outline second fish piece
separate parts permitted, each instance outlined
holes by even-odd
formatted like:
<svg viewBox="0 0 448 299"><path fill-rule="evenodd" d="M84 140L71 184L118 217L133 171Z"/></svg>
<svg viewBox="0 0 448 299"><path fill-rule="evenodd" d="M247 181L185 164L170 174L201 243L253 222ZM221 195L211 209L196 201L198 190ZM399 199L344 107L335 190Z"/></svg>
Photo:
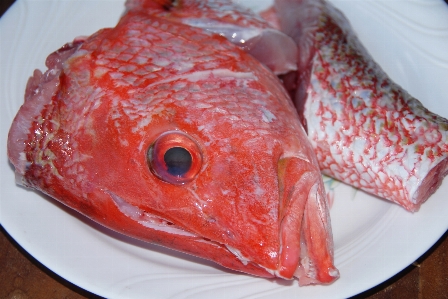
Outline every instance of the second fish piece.
<svg viewBox="0 0 448 299"><path fill-rule="evenodd" d="M341 12L325 1L293 0L276 0L273 8L266 13L271 19L274 12L277 18L278 26L296 41L299 51L298 71L283 78L294 99L316 153L323 173L370 193L394 202L413 212L435 192L448 172L448 120L429 111L416 99L391 80L360 43L347 20Z"/></svg>

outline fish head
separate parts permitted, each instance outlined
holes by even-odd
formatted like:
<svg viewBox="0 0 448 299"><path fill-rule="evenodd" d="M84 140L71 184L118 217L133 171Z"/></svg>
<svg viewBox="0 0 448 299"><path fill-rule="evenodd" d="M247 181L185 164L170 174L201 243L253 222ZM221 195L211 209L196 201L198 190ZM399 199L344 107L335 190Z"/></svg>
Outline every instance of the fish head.
<svg viewBox="0 0 448 299"><path fill-rule="evenodd" d="M49 58L46 64L53 68L30 79L32 92L19 113L10 132L8 153L24 184L42 191L109 228L137 238L207 258L233 269L261 276L291 278L298 273L305 246L308 233L302 228L310 225L305 212L311 198L317 203L319 212L309 213L320 219L327 219L326 204L319 169L293 106L277 78L257 61L221 37L204 33L198 29L137 13L128 13L115 28L102 30L87 39L70 44ZM323 229L320 235L328 246L328 222L319 222ZM38 111L30 112L33 101L40 102ZM29 114L35 113L30 123L22 123ZM45 95L47 84L51 87L50 97Z"/></svg>

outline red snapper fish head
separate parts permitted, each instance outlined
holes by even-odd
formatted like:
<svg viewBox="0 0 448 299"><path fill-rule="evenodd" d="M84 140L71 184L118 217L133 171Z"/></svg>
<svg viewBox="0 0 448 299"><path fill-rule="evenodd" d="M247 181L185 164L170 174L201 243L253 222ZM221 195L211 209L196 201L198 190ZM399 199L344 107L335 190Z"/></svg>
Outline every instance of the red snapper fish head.
<svg viewBox="0 0 448 299"><path fill-rule="evenodd" d="M232 269L261 276L290 278L303 275L312 282L331 282L338 274L332 264L332 243L325 198L319 170L293 107L275 76L252 58L221 37L204 33L200 30L130 11L114 29L101 30L88 38L70 43L47 58L48 71L43 74L37 71L28 83L26 99L11 127L8 143L8 154L22 184L42 191L105 226L130 236L210 259ZM317 260L322 261L324 272L315 271ZM305 257L313 266L311 271L302 262ZM313 246L326 249L312 252Z"/></svg>

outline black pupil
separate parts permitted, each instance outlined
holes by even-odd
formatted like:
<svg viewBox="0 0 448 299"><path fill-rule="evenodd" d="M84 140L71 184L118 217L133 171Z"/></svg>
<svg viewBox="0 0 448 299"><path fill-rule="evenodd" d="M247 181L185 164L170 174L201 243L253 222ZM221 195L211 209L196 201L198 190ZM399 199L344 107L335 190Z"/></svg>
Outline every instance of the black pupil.
<svg viewBox="0 0 448 299"><path fill-rule="evenodd" d="M173 147L166 151L164 158L165 163L167 167L168 173L175 176L181 176L185 174L190 169L192 162L192 158L189 152L185 149L181 147Z"/></svg>

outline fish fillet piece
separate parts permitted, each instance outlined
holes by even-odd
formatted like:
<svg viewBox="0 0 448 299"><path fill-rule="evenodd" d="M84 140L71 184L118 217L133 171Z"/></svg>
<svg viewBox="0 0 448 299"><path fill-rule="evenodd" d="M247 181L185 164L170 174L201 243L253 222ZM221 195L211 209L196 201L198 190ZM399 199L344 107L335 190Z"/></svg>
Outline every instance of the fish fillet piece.
<svg viewBox="0 0 448 299"><path fill-rule="evenodd" d="M144 13L129 10L115 28L103 29L89 37L77 39L51 54L46 61L48 69L43 73L37 69L28 82L24 103L14 120L8 136L8 156L15 169L18 183L45 193L101 224L123 234L208 259L231 269L263 277L298 278L301 285L332 283L339 275L333 264L333 243L328 209L322 180L315 155L287 93L275 75L255 59L221 36L196 28Z"/></svg>
<svg viewBox="0 0 448 299"><path fill-rule="evenodd" d="M238 46L256 58L272 70L275 74L284 74L297 69L297 48L294 42L290 37L273 27L265 20L251 10L235 3L230 0L207 1L203 0L179 0L175 1L167 0L126 0L126 6L128 10L132 10L149 13L173 21L180 22L187 25L196 27L219 34Z"/></svg>
<svg viewBox="0 0 448 299"><path fill-rule="evenodd" d="M441 184L448 171L448 120L429 111L416 99L389 78L361 44L344 15L330 4L324 1L292 0L277 0L272 9L263 13L271 19L275 19L282 30L296 41L299 51L298 72L289 74L283 77L286 87L290 91L318 158L319 164L323 173L382 198L395 202L410 211L415 212Z"/></svg>

